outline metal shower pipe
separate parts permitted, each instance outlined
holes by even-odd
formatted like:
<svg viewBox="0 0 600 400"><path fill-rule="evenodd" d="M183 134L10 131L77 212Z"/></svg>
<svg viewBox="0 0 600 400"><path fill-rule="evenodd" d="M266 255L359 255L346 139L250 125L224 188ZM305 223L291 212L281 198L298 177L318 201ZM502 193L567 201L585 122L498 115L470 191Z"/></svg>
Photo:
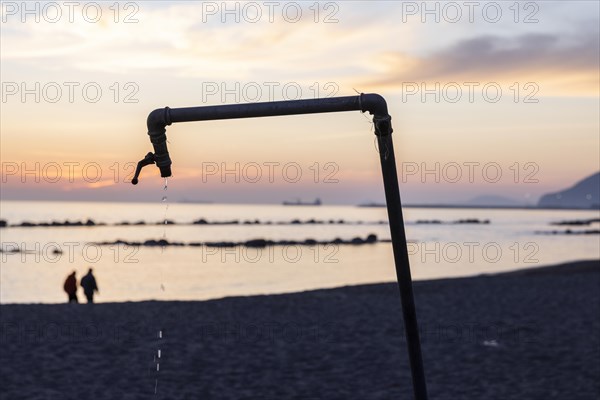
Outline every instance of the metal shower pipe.
<svg viewBox="0 0 600 400"><path fill-rule="evenodd" d="M157 164L162 177L171 177L171 160L167 148L166 127L173 123L199 121L277 116L336 112L353 111L369 112L372 116L380 152L380 158L398 285L400 293L415 400L428 400L425 378L408 253L393 144L391 135L393 131L385 99L377 94L361 94L357 96L241 104L179 108L163 108L152 111L147 118L148 133L155 153L148 153L144 159L139 162L132 183L137 185L139 175L143 167L150 164Z"/></svg>

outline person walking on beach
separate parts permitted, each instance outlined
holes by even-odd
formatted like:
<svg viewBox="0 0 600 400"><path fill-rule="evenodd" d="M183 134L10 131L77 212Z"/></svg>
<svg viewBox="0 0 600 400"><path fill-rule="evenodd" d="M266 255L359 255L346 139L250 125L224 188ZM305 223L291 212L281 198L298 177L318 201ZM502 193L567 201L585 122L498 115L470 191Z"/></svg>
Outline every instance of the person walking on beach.
<svg viewBox="0 0 600 400"><path fill-rule="evenodd" d="M75 276L77 272L73 271L66 279L63 287L65 291L68 295L68 302L71 303L78 303L77 292L77 281Z"/></svg>
<svg viewBox="0 0 600 400"><path fill-rule="evenodd" d="M80 284L84 291L88 303L93 303L94 292L99 292L94 275L92 273L92 268L90 268L88 272L81 280Z"/></svg>

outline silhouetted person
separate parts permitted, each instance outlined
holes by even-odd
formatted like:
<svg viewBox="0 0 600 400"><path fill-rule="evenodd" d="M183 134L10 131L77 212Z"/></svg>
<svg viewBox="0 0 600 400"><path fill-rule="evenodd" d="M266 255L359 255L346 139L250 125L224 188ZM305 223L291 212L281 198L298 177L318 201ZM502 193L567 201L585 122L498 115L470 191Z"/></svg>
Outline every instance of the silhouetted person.
<svg viewBox="0 0 600 400"><path fill-rule="evenodd" d="M98 289L95 278L92 273L92 268L90 268L88 272L81 280L81 286L84 290L85 295L88 303L93 303L94 292L98 292Z"/></svg>
<svg viewBox="0 0 600 400"><path fill-rule="evenodd" d="M68 296L68 302L71 303L78 303L77 292L77 281L75 276L77 272L73 271L66 279L63 287Z"/></svg>

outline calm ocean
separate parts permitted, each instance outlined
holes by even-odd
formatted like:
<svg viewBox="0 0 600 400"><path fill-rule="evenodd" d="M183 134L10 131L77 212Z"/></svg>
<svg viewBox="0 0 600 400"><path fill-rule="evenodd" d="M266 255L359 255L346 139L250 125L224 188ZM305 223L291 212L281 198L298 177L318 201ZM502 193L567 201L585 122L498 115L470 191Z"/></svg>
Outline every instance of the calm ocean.
<svg viewBox="0 0 600 400"><path fill-rule="evenodd" d="M158 300L198 300L228 296L278 293L395 280L395 273L390 242L357 246L347 245L278 246L263 248L155 247L97 246L90 243L118 240L137 241L165 238L171 242L240 241L261 238L275 240L317 240L350 239L375 234L380 239L390 239L385 209L344 206L323 206L235 205L170 203L167 208L160 203L28 202L5 201L0 204L0 217L9 223L93 220L106 226L80 227L8 227L0 229L3 251L17 247L28 251L12 254L3 252L0 273L0 303L53 303L66 301L61 285L70 271L76 270L80 278L89 267L94 268L100 289L99 302ZM538 231L598 229L598 224L578 227L552 226L552 222L598 218L598 211L552 210L519 210L431 208L405 208L405 215L413 278L417 280L475 275L535 267L568 261L600 258L600 242L597 235L542 235ZM211 222L239 220L239 225L181 225L201 218ZM313 219L319 221L344 220L345 224L282 224L296 219L302 221ZM455 224L451 222L466 219L490 220L489 224ZM152 223L144 226L113 226L123 221ZM443 224L418 224L417 220L440 220ZM248 220L273 223L256 225L242 224ZM176 225L160 224L165 216Z"/></svg>

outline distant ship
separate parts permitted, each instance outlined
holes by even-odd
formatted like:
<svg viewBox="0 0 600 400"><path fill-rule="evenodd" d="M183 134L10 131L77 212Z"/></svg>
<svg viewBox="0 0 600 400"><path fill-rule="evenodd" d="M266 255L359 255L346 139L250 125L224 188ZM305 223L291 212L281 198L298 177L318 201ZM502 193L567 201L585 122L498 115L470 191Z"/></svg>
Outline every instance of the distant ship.
<svg viewBox="0 0 600 400"><path fill-rule="evenodd" d="M371 203L367 203L359 204L358 207L386 207L386 205L385 203L381 203L369 202Z"/></svg>
<svg viewBox="0 0 600 400"><path fill-rule="evenodd" d="M298 199L294 201L285 201L281 204L288 206L318 206L322 205L320 198L316 198L313 202L303 202L299 199Z"/></svg>
<svg viewBox="0 0 600 400"><path fill-rule="evenodd" d="M179 199L179 203L190 204L212 204L213 202L208 200L196 199L188 199L184 198L180 200Z"/></svg>

